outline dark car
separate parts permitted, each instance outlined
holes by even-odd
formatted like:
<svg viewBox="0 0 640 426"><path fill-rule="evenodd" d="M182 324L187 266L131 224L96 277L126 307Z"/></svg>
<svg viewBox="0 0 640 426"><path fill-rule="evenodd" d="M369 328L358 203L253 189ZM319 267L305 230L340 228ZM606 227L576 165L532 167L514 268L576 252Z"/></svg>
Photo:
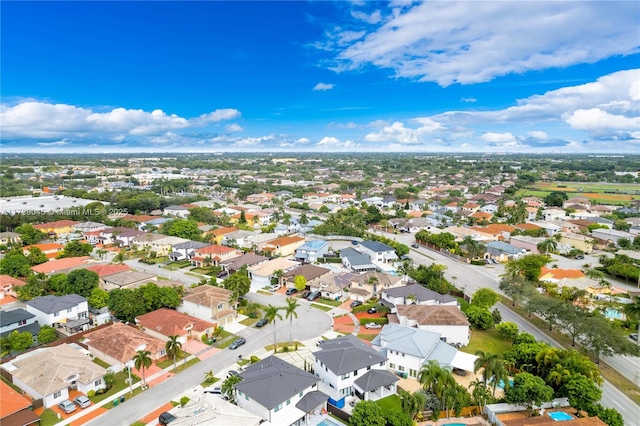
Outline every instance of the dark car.
<svg viewBox="0 0 640 426"><path fill-rule="evenodd" d="M412 246L410 247L415 248L419 248L419 245L415 243L410 245Z"/></svg>
<svg viewBox="0 0 640 426"><path fill-rule="evenodd" d="M367 310L367 311L370 315L371 314L377 313L377 309L376 307L372 307Z"/></svg>
<svg viewBox="0 0 640 426"><path fill-rule="evenodd" d="M357 307L358 306L362 305L362 302L360 301L353 301L352 303L351 301L350 307L353 308Z"/></svg>
<svg viewBox="0 0 640 426"><path fill-rule="evenodd" d="M260 328L264 326L269 322L267 318L262 318L256 323L256 327Z"/></svg>
<svg viewBox="0 0 640 426"><path fill-rule="evenodd" d="M292 295L298 292L299 291L295 288L288 288L286 291L286 295Z"/></svg>
<svg viewBox="0 0 640 426"><path fill-rule="evenodd" d="M166 425L176 420L175 416L168 412L164 412L160 414L158 421L161 425Z"/></svg>
<svg viewBox="0 0 640 426"><path fill-rule="evenodd" d="M580 260L584 260L584 256L583 255L579 255L574 259Z"/></svg>
<svg viewBox="0 0 640 426"><path fill-rule="evenodd" d="M352 240L352 245L358 245L358 241L354 240Z"/></svg>
<svg viewBox="0 0 640 426"><path fill-rule="evenodd" d="M237 371L233 370L229 370L227 374L227 378L228 377L238 376L240 374Z"/></svg>
<svg viewBox="0 0 640 426"><path fill-rule="evenodd" d="M316 291L311 293L307 296L307 300L309 301L313 301L319 298L321 294L319 291Z"/></svg>
<svg viewBox="0 0 640 426"><path fill-rule="evenodd" d="M637 342L638 340L638 334L636 333L634 333L629 335L629 338Z"/></svg>
<svg viewBox="0 0 640 426"><path fill-rule="evenodd" d="M240 337L235 340L230 344L229 349L236 349L246 343L246 341L244 338Z"/></svg>
<svg viewBox="0 0 640 426"><path fill-rule="evenodd" d="M311 293L311 291L307 290L302 293L301 297L306 299Z"/></svg>

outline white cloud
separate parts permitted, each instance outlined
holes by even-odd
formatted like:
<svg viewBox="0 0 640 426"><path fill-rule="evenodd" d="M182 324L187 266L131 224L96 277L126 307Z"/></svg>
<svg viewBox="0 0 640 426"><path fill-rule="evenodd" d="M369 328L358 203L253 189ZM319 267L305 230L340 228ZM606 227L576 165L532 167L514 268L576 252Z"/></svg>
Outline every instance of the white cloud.
<svg viewBox="0 0 640 426"><path fill-rule="evenodd" d="M229 132L241 132L245 129L244 128L236 123L232 123L225 126L226 131Z"/></svg>
<svg viewBox="0 0 640 426"><path fill-rule="evenodd" d="M334 88L334 84L331 84L319 82L316 85L313 89L315 91L325 91L330 90Z"/></svg>
<svg viewBox="0 0 640 426"><path fill-rule="evenodd" d="M631 130L635 130L640 128L640 116L632 117L627 117L620 115L615 115L603 110L599 108L592 108L587 110L583 109L576 110L566 118L566 122L575 129L592 131L606 129Z"/></svg>
<svg viewBox="0 0 640 426"><path fill-rule="evenodd" d="M499 145L517 143L516 138L509 132L504 133L494 132L486 132L479 137L486 142L493 144L501 144Z"/></svg>
<svg viewBox="0 0 640 426"><path fill-rule="evenodd" d="M369 14L362 12L356 11L352 11L351 14L353 17L359 20L366 22L370 24L375 24L379 23L382 19L382 15L380 11L381 10L377 10Z"/></svg>
<svg viewBox="0 0 640 426"><path fill-rule="evenodd" d="M39 146L46 147L50 147L63 146L68 144L69 143L65 140L60 140L62 141L50 142L42 142L38 143Z"/></svg>
<svg viewBox="0 0 640 426"><path fill-rule="evenodd" d="M344 123L331 122L327 127L331 128L346 129L356 129L359 127L355 122L351 121L350 122Z"/></svg>
<svg viewBox="0 0 640 426"><path fill-rule="evenodd" d="M527 135L533 138L540 140L546 140L549 138L547 133L543 131L530 131L532 132L528 132Z"/></svg>
<svg viewBox="0 0 640 426"><path fill-rule="evenodd" d="M307 137L302 137L297 140L296 143L301 144L307 144L311 142L310 139L306 138Z"/></svg>
<svg viewBox="0 0 640 426"><path fill-rule="evenodd" d="M345 141L343 142L338 139L334 137L330 137L326 136L317 143L317 147L320 147L330 149L336 149L353 148L358 147L356 143L350 140Z"/></svg>
<svg viewBox="0 0 640 426"><path fill-rule="evenodd" d="M397 121L387 126L383 127L380 131L367 134L363 139L368 142L394 142L402 144L419 144L424 142L423 137L442 127L442 125L426 117L412 119L412 121L422 125L420 127L414 128L405 127L404 123Z"/></svg>
<svg viewBox="0 0 640 426"><path fill-rule="evenodd" d="M240 139L235 142L234 143L235 146L255 146L259 145L263 142L267 141L271 141L275 139L275 135L267 135L269 136L253 137L249 137Z"/></svg>
<svg viewBox="0 0 640 426"><path fill-rule="evenodd" d="M335 42L345 30L339 27L328 34L328 42L322 47L338 51L335 69L341 71L369 65L392 69L396 76L436 82L444 87L455 83L468 84L485 82L506 74L563 67L583 63L593 63L612 56L638 53L638 37L637 4L633 2L597 2L583 1L561 2L455 2L429 1L402 8L389 5L376 28L372 30L365 24L361 24L367 32L366 36L350 43L347 47ZM348 32L359 30L357 21L351 23ZM358 19L365 17L356 13Z"/></svg>
<svg viewBox="0 0 640 426"><path fill-rule="evenodd" d="M88 135L109 134L117 136L126 135L160 135L167 131L195 127L202 127L210 123L234 118L240 115L239 111L231 109L218 110L190 120L173 114L168 114L158 109L151 112L140 110L117 108L107 112L96 112L90 109L64 104L53 104L44 102L26 101L13 106L2 105L0 109L0 118L3 128L3 139L28 138L56 138L68 136L84 137Z"/></svg>
<svg viewBox="0 0 640 426"><path fill-rule="evenodd" d="M473 103L477 102L477 99L473 97L463 97L462 99L461 97L461 102L466 103Z"/></svg>

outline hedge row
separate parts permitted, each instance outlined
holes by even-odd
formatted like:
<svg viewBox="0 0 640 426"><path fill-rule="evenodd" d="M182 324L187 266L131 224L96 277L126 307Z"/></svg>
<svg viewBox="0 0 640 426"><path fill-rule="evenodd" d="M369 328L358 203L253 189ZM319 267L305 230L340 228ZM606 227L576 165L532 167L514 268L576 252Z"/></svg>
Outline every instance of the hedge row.
<svg viewBox="0 0 640 426"><path fill-rule="evenodd" d="M359 321L360 325L364 325L370 323L374 323L384 325L389 323L389 322L388 318L384 317L382 318L360 318Z"/></svg>

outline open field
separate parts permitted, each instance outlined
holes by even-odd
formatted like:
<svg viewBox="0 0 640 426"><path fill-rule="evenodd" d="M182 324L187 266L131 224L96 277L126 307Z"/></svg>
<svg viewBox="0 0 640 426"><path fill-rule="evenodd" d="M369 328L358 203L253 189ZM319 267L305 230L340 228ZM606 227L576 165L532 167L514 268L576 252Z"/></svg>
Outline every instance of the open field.
<svg viewBox="0 0 640 426"><path fill-rule="evenodd" d="M587 198L596 203L621 205L626 204L635 199L640 199L640 185L634 184L576 182L538 182L527 188L518 191L518 196L533 196L544 197L554 191L559 191L566 192L569 197L582 196Z"/></svg>

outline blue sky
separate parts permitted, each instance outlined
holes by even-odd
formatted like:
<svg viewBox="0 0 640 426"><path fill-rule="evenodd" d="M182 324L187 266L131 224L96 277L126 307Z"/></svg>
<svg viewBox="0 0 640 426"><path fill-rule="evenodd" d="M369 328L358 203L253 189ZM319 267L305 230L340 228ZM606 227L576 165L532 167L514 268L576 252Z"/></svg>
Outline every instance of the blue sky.
<svg viewBox="0 0 640 426"><path fill-rule="evenodd" d="M437 1L433 2L296 1L224 2L7 2L1 4L1 139L3 152L162 152L170 151L293 152L620 152L639 153L640 142L640 2L596 2Z"/></svg>

